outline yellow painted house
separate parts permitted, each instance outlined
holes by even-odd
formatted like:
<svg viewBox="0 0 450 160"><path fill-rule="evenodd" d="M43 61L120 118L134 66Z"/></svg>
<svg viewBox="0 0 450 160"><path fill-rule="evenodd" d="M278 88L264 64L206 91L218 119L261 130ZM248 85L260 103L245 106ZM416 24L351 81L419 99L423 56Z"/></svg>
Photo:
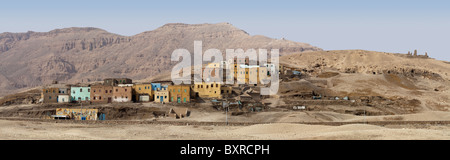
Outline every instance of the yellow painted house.
<svg viewBox="0 0 450 160"><path fill-rule="evenodd" d="M154 90L154 101L157 102L165 103L169 102L169 93L168 88L163 88L159 89L158 88L155 92Z"/></svg>
<svg viewBox="0 0 450 160"><path fill-rule="evenodd" d="M192 91L198 94L198 97L207 98L216 98L221 99L226 95L230 94L231 96L231 87L224 86L221 84L213 82L204 82L200 83L195 83L192 88Z"/></svg>
<svg viewBox="0 0 450 160"><path fill-rule="evenodd" d="M240 65L238 70L234 73L236 73L235 76L236 80L242 84L259 84L261 83L261 79L265 79L268 78L268 72L267 67L253 66L244 65Z"/></svg>
<svg viewBox="0 0 450 160"><path fill-rule="evenodd" d="M133 98L135 101L136 102L140 102L145 101L144 99L140 99L141 97L149 95L148 96L150 97L149 101L151 101L153 100L153 96L152 87L151 83L144 83L142 84L134 84L132 88L133 92Z"/></svg>
<svg viewBox="0 0 450 160"><path fill-rule="evenodd" d="M170 99L170 102L185 103L190 102L191 87L188 85L172 85L168 86L168 87Z"/></svg>

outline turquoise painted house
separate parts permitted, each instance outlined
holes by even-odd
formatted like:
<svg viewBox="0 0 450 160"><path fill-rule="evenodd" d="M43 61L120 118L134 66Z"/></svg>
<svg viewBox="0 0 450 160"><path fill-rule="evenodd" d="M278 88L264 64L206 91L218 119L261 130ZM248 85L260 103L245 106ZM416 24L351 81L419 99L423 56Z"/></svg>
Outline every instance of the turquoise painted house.
<svg viewBox="0 0 450 160"><path fill-rule="evenodd" d="M90 89L92 88L88 87L71 87L71 91L70 96L71 94L71 100L74 101L90 101Z"/></svg>

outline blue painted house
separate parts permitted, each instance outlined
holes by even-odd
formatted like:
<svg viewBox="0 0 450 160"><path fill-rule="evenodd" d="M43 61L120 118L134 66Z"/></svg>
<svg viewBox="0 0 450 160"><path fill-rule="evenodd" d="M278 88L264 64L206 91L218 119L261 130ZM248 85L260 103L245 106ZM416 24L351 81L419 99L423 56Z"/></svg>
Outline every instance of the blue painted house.
<svg viewBox="0 0 450 160"><path fill-rule="evenodd" d="M161 84L159 83L151 83L152 91L154 91L161 90Z"/></svg>

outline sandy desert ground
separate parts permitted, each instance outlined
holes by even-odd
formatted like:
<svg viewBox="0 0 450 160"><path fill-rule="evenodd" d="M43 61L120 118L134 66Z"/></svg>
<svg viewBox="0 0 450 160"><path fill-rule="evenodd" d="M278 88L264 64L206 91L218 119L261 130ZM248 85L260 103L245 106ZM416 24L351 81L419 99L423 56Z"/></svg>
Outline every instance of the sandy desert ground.
<svg viewBox="0 0 450 160"><path fill-rule="evenodd" d="M419 127L409 126L392 126L384 127L360 124L336 126L307 125L283 123L246 126L183 126L161 125L150 124L128 125L92 124L66 124L50 122L37 122L0 120L0 139L7 140L45 140L49 139L54 140L150 140L165 140L163 139L175 140L179 139L186 140L194 140L198 139L205 140L286 140L313 139L328 139L339 140L343 139L358 140L388 140L392 139L399 140L405 139L436 140L450 140L450 126L423 126Z"/></svg>

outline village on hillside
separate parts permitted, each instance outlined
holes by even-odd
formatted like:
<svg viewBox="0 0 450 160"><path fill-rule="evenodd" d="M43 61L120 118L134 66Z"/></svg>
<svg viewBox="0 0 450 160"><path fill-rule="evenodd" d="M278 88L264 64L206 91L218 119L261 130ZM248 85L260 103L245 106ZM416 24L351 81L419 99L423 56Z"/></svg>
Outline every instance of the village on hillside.
<svg viewBox="0 0 450 160"><path fill-rule="evenodd" d="M103 83L85 84L60 84L56 81L51 84L47 85L42 89L40 102L44 104L60 103L78 103L87 106L94 104L119 103L141 103L152 102L164 104L167 103L180 103L187 104L199 100L204 101L206 100L219 106L226 107L222 104L235 105L242 109L244 105L250 105L249 111L260 111L265 105L261 103L261 99L268 96L262 96L259 91L261 87L267 86L267 84L260 83L271 77L271 74L278 72L277 74L288 75L292 78L301 76L301 72L290 68L286 68L282 65L277 66L269 63L250 65L248 57L243 59L234 58L234 62L230 61L223 61L219 63L209 63L203 66L201 70L211 73L210 77L206 77L201 83L174 85L173 81L156 81L145 83L133 83L133 80L128 78L108 78L103 80ZM93 120L104 119L104 113L98 113L98 110L85 108L84 110L78 109L68 109L56 108L56 115L51 116L56 119L66 119ZM231 77L226 75L228 68L233 68L234 75L234 79L243 84L230 85L210 80L218 74L223 74L223 81ZM186 114L175 115L178 119ZM202 78L199 75L191 74L192 79L196 76ZM312 96L313 92L308 93Z"/></svg>

